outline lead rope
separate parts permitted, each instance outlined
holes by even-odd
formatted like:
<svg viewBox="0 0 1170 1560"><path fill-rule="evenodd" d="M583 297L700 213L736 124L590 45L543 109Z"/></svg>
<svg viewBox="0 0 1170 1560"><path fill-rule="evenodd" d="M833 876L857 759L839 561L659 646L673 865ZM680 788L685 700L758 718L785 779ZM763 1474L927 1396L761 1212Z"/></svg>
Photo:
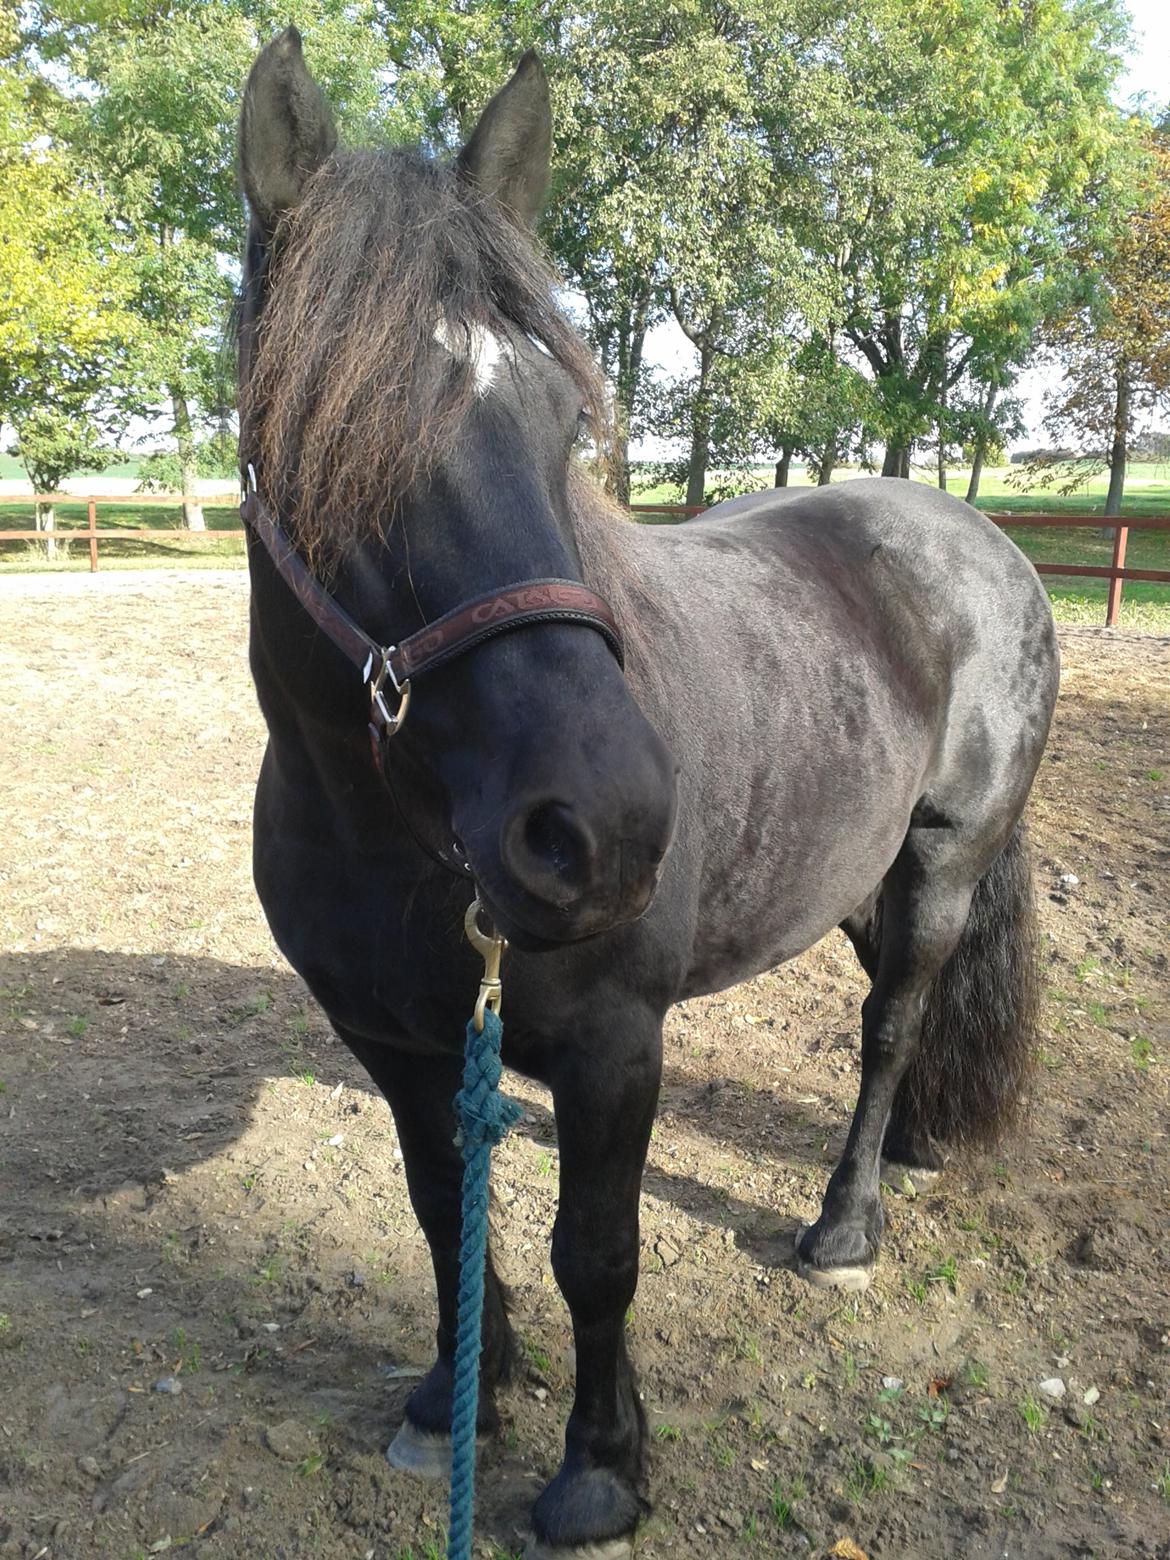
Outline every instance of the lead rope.
<svg viewBox="0 0 1170 1560"><path fill-rule="evenodd" d="M506 944L501 936L483 933L479 921L481 907L477 898L469 908L464 921L467 938L484 959L485 967L474 1014L467 1024L463 1084L453 1103L459 1123L463 1159L462 1216L453 1393L450 1510L447 1550L448 1560L471 1560L476 1440L491 1152L521 1113L520 1105L497 1092L501 1076L500 963Z"/></svg>

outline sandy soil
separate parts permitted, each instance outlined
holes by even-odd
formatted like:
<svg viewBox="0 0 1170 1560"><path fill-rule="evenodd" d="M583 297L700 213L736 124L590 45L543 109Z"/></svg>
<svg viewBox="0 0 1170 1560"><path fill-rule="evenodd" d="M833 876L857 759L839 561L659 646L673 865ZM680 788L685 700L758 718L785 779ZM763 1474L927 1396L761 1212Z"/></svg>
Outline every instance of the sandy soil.
<svg viewBox="0 0 1170 1560"><path fill-rule="evenodd" d="M245 669L243 575L151 573L0 581L0 667L5 818L0 866L0 1556L40 1560L189 1553L238 1560L441 1556L445 1493L390 1470L381 1454L412 1382L431 1359L432 1287L387 1112L272 947L249 883L249 807L263 737ZM889 1198L890 1234L875 1285L859 1299L811 1290L790 1269L793 1230L814 1214L856 1091L860 975L842 938L726 995L687 1003L670 1017L666 1085L645 1182L643 1277L630 1325L653 1435L642 1557L855 1554L879 1557L1170 1557L1170 937L1170 641L1072 629L1057 726L1033 807L1048 987L1038 1086L1028 1134L992 1160L953 1169L931 1196ZM503 1401L506 1434L482 1457L478 1554L502 1559L519 1551L528 1503L555 1468L571 1386L570 1333L547 1261L557 1156L546 1097L520 1084L527 1115L496 1159L497 1245L526 1359ZM1064 1401L1049 1403L1039 1383L1059 1376Z"/></svg>

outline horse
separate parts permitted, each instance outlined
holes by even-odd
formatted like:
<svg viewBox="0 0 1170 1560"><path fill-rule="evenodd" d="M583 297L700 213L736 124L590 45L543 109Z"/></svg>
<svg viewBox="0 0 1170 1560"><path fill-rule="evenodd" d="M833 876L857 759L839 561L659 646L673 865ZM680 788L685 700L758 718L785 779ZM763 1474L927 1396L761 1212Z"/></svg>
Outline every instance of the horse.
<svg viewBox="0 0 1170 1560"><path fill-rule="evenodd" d="M860 1097L816 1222L800 1233L794 1261L811 1282L857 1289L868 1281L881 1243L883 1159L922 1179L940 1171L950 1150L993 1141L1019 1105L1034 1044L1036 982L1031 870L1021 816L1044 748L1058 685L1058 653L1049 601L1030 563L992 523L962 502L907 480L863 478L815 490L751 493L676 527L639 527L608 502L573 446L603 437L606 391L590 354L563 314L533 233L548 186L552 122L545 70L527 53L451 161L412 148L340 151L331 114L291 28L257 55L242 97L238 152L248 223L238 325L240 445L251 579L250 664L269 735L254 800L254 879L276 942L392 1108L412 1204L432 1254L438 1312L436 1360L408 1400L389 1460L434 1475L448 1470L461 1180L453 1108L478 964L461 931L474 894L508 945L503 1063L550 1089L559 1144L559 1192L550 1259L572 1321L577 1374L560 1467L531 1509L534 1556L627 1556L643 1509L646 1429L623 1327L638 1278L640 1184L661 1076L663 1016L675 1001L727 987L790 958L842 927L872 983L862 1007ZM488 1251L477 1434L491 1436L513 1349L504 1292Z"/></svg>

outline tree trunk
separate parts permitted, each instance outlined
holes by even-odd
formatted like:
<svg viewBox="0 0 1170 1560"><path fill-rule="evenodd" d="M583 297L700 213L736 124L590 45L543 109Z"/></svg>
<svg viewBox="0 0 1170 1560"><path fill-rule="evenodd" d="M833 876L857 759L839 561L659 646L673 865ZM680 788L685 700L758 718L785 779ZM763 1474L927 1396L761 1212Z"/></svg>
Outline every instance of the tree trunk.
<svg viewBox="0 0 1170 1560"><path fill-rule="evenodd" d="M837 438L834 434L826 442L819 456L817 486L821 487L830 485L837 460Z"/></svg>
<svg viewBox="0 0 1170 1560"><path fill-rule="evenodd" d="M629 441L627 427L620 406L615 406L613 423L607 456L604 461L604 487L606 492L623 506L628 506L630 499Z"/></svg>
<svg viewBox="0 0 1170 1560"><path fill-rule="evenodd" d="M171 390L171 394L174 422L174 434L179 458L182 488L185 500L182 506L183 526L194 531L205 531L206 525L202 505L194 500L197 474L194 440L187 401L180 387L174 386Z"/></svg>
<svg viewBox="0 0 1170 1560"><path fill-rule="evenodd" d="M45 533L44 552L46 559L55 560L58 553L56 538L55 509L52 504L36 504L35 509L35 529Z"/></svg>
<svg viewBox="0 0 1170 1560"><path fill-rule="evenodd" d="M701 506L705 500L705 483L709 458L710 414L707 384L714 353L701 348L699 380L692 411L692 429L685 501L686 506Z"/></svg>
<svg viewBox="0 0 1170 1560"><path fill-rule="evenodd" d="M887 448L882 471L883 476L909 479L909 446L890 444Z"/></svg>
<svg viewBox="0 0 1170 1560"><path fill-rule="evenodd" d="M786 488L788 484L790 465L794 450L794 446L788 445L781 445L781 458L776 464L774 486L778 488Z"/></svg>
<svg viewBox="0 0 1170 1560"><path fill-rule="evenodd" d="M616 329L615 417L616 431L612 454L612 466L606 486L623 506L630 502L631 479L629 461L629 432L640 390L644 347L647 332L652 292L647 282L635 283L634 296L629 308L619 317Z"/></svg>
<svg viewBox="0 0 1170 1560"><path fill-rule="evenodd" d="M972 467L965 499L969 505L974 506L978 493L988 440L986 432L981 432L977 438L972 461ZM984 421L989 421L994 409L998 393L998 385L992 384L988 389L983 408Z"/></svg>
<svg viewBox="0 0 1170 1560"><path fill-rule="evenodd" d="M1121 510L1128 454L1129 390L1127 370L1124 366L1118 373L1113 436L1109 461L1110 478L1104 513L1108 517L1120 516Z"/></svg>
<svg viewBox="0 0 1170 1560"><path fill-rule="evenodd" d="M948 345L945 336L938 349L938 357L939 361L937 395L940 414L936 421L937 449L937 484L940 491L947 492L946 439L944 421L947 408L947 359Z"/></svg>

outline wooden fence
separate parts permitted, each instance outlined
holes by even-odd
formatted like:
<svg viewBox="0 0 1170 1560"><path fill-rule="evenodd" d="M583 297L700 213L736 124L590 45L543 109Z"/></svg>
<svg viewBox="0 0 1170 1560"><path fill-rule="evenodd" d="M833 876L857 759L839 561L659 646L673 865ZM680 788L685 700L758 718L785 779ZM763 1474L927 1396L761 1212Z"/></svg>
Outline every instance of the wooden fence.
<svg viewBox="0 0 1170 1560"><path fill-rule="evenodd" d="M1124 563L1130 530L1170 531L1170 516L1126 517L1114 523L1101 516L1050 514L998 514L987 516L999 527L1050 527L1112 529L1114 537L1110 567L1042 561L1034 564L1039 574L1090 577L1108 580L1105 626L1113 627L1117 624L1124 583L1128 580L1170 585L1170 570L1148 570L1127 568ZM186 502L202 503L207 507L227 507L212 500L134 495L127 497L86 496L87 523L85 528L70 527L56 530L0 531L1 540L84 540L88 545L90 570L97 572L99 542L118 539L156 540L169 537L244 538L242 528L193 532L185 528L163 529L98 528L96 516L98 504L141 505L155 503L175 507ZM701 506L633 504L629 507L634 514L681 519L704 513ZM82 500L68 495L48 495L19 501L43 504L77 503Z"/></svg>

